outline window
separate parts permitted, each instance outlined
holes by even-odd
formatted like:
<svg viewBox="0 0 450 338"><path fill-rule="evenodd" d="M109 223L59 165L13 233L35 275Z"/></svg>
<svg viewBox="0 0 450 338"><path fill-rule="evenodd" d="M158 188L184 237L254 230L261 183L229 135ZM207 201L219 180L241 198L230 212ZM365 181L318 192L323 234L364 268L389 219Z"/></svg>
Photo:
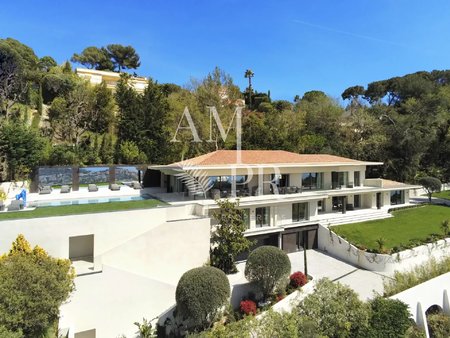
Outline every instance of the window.
<svg viewBox="0 0 450 338"><path fill-rule="evenodd" d="M360 206L360 195L354 195L354 206L355 208L359 208Z"/></svg>
<svg viewBox="0 0 450 338"><path fill-rule="evenodd" d="M343 186L347 186L348 182L348 172L332 172L332 189L340 188Z"/></svg>
<svg viewBox="0 0 450 338"><path fill-rule="evenodd" d="M303 173L302 176L302 189L305 190L323 189L323 173Z"/></svg>
<svg viewBox="0 0 450 338"><path fill-rule="evenodd" d="M250 209L246 208L248 209L242 209L243 213L243 219L247 229L251 228L250 227Z"/></svg>
<svg viewBox="0 0 450 338"><path fill-rule="evenodd" d="M289 174L277 174L279 175L272 174L271 179L272 182L278 186L276 187L288 187L289 185Z"/></svg>
<svg viewBox="0 0 450 338"><path fill-rule="evenodd" d="M256 208L256 226L257 228L261 227L270 226L270 208L268 207L263 207L259 208Z"/></svg>
<svg viewBox="0 0 450 338"><path fill-rule="evenodd" d="M360 173L359 171L355 171L354 174L354 186L359 186L361 185L360 178Z"/></svg>
<svg viewBox="0 0 450 338"><path fill-rule="evenodd" d="M390 199L391 205L404 204L404 192L405 191L401 190L390 191Z"/></svg>
<svg viewBox="0 0 450 338"><path fill-rule="evenodd" d="M298 222L303 220L307 220L308 216L308 203L295 203L293 204L292 205L292 221L294 222Z"/></svg>

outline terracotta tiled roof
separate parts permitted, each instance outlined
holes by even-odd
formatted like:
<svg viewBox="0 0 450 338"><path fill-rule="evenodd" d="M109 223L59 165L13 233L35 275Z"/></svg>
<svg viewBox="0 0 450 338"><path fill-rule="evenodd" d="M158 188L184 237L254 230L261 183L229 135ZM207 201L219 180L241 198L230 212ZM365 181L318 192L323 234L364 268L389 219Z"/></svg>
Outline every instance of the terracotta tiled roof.
<svg viewBox="0 0 450 338"><path fill-rule="evenodd" d="M273 164L334 164L332 163L364 164L364 162L337 156L325 154L300 154L279 150L242 150L240 163L250 165ZM182 166L209 166L232 165L237 163L237 154L235 150L219 150L180 162L174 163L171 165Z"/></svg>

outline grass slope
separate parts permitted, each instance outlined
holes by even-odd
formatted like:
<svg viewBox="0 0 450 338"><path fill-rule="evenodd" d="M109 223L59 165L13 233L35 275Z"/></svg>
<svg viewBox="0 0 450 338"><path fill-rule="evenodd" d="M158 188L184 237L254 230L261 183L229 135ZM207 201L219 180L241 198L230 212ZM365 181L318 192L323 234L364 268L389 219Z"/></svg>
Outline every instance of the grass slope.
<svg viewBox="0 0 450 338"><path fill-rule="evenodd" d="M419 239L424 240L432 234L441 234L440 223L446 219L450 219L450 207L431 205L426 206L396 211L392 213L394 217L386 219L349 224L336 226L331 228L334 232L350 241L351 243L361 245L369 249L377 249L378 247L376 240L380 238L385 239L385 248L390 249L396 246L407 243L411 240Z"/></svg>
<svg viewBox="0 0 450 338"><path fill-rule="evenodd" d="M37 218L59 216L96 213L119 211L152 208L165 203L157 200L150 199L148 200L115 202L92 204L73 205L52 207L41 207L31 211L8 212L0 213L0 221L4 220L23 219Z"/></svg>
<svg viewBox="0 0 450 338"><path fill-rule="evenodd" d="M433 193L433 197L437 197L438 198L450 200L450 190L445 190L447 191L436 192L438 193Z"/></svg>

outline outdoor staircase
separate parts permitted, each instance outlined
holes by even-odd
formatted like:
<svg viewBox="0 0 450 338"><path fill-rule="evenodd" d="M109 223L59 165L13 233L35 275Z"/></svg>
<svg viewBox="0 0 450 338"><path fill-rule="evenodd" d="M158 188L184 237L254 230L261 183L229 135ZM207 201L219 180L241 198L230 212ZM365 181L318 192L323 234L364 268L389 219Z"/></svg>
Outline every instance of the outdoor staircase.
<svg viewBox="0 0 450 338"><path fill-rule="evenodd" d="M336 215L332 215L335 216L330 218L321 220L320 224L326 227L352 223L357 223L366 221L383 219L393 217L392 214L388 213L387 210L369 210L371 211L359 212L347 211L347 214Z"/></svg>

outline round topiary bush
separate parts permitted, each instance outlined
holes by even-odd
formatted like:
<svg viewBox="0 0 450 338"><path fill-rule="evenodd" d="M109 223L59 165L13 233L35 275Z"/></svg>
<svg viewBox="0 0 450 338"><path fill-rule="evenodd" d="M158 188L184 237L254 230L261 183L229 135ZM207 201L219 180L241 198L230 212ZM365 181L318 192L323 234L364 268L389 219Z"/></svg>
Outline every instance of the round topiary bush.
<svg viewBox="0 0 450 338"><path fill-rule="evenodd" d="M264 298L266 298L273 292L276 287L284 282L287 284L287 277L289 276L291 268L291 263L286 253L278 248L273 246L261 246L252 251L248 257L245 269L245 276L249 281L254 283L259 287L263 294Z"/></svg>
<svg viewBox="0 0 450 338"><path fill-rule="evenodd" d="M190 329L202 329L208 327L216 318L219 313L230 297L230 284L224 272L216 268L207 266L192 269L183 274L177 285L176 292L176 305L177 313L185 322Z"/></svg>

